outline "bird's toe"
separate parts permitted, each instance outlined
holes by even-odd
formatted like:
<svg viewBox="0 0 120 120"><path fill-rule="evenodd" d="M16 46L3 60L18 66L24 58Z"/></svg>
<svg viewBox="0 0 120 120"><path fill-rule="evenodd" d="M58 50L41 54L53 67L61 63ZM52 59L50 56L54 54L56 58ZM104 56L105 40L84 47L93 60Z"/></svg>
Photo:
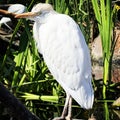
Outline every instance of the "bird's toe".
<svg viewBox="0 0 120 120"><path fill-rule="evenodd" d="M61 117L56 117L52 120L67 120L65 118Z"/></svg>
<svg viewBox="0 0 120 120"><path fill-rule="evenodd" d="M66 115L65 120L71 120L73 119L69 116L67 116Z"/></svg>

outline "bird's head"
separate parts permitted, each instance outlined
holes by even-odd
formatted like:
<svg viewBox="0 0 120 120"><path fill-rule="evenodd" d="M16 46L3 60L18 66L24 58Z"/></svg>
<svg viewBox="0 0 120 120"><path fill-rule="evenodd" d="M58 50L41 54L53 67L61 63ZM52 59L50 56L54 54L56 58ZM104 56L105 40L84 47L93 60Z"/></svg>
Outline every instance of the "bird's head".
<svg viewBox="0 0 120 120"><path fill-rule="evenodd" d="M44 3L40 3L36 4L32 9L31 12L30 12L19 14L16 15L15 18L26 18L34 20L34 17L41 15L41 14L46 12L53 11L53 9L52 5Z"/></svg>

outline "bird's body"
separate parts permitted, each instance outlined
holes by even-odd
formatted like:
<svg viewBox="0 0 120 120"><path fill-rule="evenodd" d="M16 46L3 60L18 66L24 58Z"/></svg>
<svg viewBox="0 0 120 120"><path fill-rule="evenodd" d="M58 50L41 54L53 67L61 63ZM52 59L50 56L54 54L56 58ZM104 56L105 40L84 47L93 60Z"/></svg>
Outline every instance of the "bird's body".
<svg viewBox="0 0 120 120"><path fill-rule="evenodd" d="M45 61L49 69L54 77L61 85L65 90L67 92L84 108L92 108L91 104L93 101L93 94L91 82L91 65L89 51L87 45L86 45L84 37L78 26L73 20L73 19L68 16L63 14L53 13L45 13L49 15L48 16L42 17L37 20L36 21L33 28L34 36L35 40L37 44L37 48L38 48L40 53L42 54Z"/></svg>
<svg viewBox="0 0 120 120"><path fill-rule="evenodd" d="M48 5L44 4L44 10L42 3L38 4L32 9L32 13L36 13L31 17L32 15L29 17L25 14L24 13L23 17L27 16L27 17L35 21L33 28L33 34L37 45L38 51L42 54L45 61L50 71L54 77L64 89L68 95L67 101L65 106L65 110L68 105L70 100L70 96L72 96L77 103L82 107L88 109L92 108L94 96L91 81L91 63L89 50L86 43L83 35L79 27L73 19L67 15L57 13ZM63 115L62 113L62 118L65 117L65 112ZM15 16L19 18L20 18L20 14L19 16ZM37 9L35 9L36 6Z"/></svg>

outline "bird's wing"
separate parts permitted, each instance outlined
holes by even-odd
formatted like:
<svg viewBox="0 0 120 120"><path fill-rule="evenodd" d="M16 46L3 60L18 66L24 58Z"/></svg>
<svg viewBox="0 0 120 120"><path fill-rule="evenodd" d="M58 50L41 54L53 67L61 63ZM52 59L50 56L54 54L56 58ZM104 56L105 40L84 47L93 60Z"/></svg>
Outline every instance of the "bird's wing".
<svg viewBox="0 0 120 120"><path fill-rule="evenodd" d="M41 25L39 33L41 33L39 35L41 42L40 41L42 52L43 50L43 55L47 65L52 72L54 76L57 80L61 80L65 83L72 89L76 89L78 88L80 83L86 78L84 77L89 77L91 74L91 65L89 51L85 42L85 40L77 24L69 17L65 15L59 15L58 13L58 16L56 16L49 20L48 23Z"/></svg>
<svg viewBox="0 0 120 120"><path fill-rule="evenodd" d="M42 53L45 61L49 69L55 78L68 93L70 94L75 91L80 91L84 93L88 92L92 94L90 91L92 89L91 82L91 65L89 51L84 38L78 26L73 20L73 19L68 16L60 14L59 14L52 16L48 21L40 26L39 31L39 40L41 41L37 41L38 46L41 46ZM84 94L80 93L80 96L83 96L84 99ZM75 95L74 98L75 100L75 96L78 97L78 95ZM86 86L88 90L86 92ZM82 102L78 103L81 104ZM68 92L72 91L71 92L71 93Z"/></svg>

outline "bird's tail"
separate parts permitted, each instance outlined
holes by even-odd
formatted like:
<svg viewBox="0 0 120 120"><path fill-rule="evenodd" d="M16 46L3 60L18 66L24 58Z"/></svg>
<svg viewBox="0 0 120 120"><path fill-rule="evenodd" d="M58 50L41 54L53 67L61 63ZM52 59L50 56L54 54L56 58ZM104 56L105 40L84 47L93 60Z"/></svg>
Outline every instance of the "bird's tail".
<svg viewBox="0 0 120 120"><path fill-rule="evenodd" d="M69 93L78 104L83 108L87 109L91 109L93 105L94 98L94 94L93 90L92 85L90 82L86 82L82 84L77 90L74 90L70 89L66 91L68 92L69 90Z"/></svg>

